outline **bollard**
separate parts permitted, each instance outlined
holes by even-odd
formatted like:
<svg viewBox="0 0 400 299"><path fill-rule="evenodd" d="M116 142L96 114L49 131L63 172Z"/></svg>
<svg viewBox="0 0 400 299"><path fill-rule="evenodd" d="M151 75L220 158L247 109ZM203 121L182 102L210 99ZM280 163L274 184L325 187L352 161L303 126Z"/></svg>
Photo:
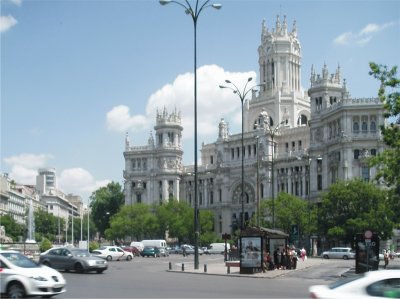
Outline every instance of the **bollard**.
<svg viewBox="0 0 400 299"><path fill-rule="evenodd" d="M169 270L172 270L172 264L173 263L169 262Z"/></svg>
<svg viewBox="0 0 400 299"><path fill-rule="evenodd" d="M204 272L207 273L207 264L204 264Z"/></svg>
<svg viewBox="0 0 400 299"><path fill-rule="evenodd" d="M227 274L230 274L230 266L227 266Z"/></svg>
<svg viewBox="0 0 400 299"><path fill-rule="evenodd" d="M182 263L182 271L184 271L184 263Z"/></svg>

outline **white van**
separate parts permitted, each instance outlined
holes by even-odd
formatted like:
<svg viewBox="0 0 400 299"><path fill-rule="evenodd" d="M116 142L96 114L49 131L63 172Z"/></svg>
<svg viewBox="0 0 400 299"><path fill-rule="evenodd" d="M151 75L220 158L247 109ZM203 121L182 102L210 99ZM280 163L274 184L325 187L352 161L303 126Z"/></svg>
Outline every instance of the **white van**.
<svg viewBox="0 0 400 299"><path fill-rule="evenodd" d="M145 247L147 246L151 246L161 248L167 248L167 244L165 240L142 240L142 242Z"/></svg>
<svg viewBox="0 0 400 299"><path fill-rule="evenodd" d="M225 250L225 243L212 243L207 250L207 253L210 254L224 254ZM230 249L230 245L228 242L227 245L227 253L228 253Z"/></svg>
<svg viewBox="0 0 400 299"><path fill-rule="evenodd" d="M131 248L132 247L136 247L139 251L139 252L143 251L144 247L144 244L142 242L134 241L130 243Z"/></svg>

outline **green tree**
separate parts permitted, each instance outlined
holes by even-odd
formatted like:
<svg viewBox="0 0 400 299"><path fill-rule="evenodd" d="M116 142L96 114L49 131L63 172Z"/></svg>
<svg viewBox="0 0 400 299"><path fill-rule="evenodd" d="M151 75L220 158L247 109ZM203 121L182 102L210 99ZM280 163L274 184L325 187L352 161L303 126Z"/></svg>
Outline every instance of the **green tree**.
<svg viewBox="0 0 400 299"><path fill-rule="evenodd" d="M156 216L152 211L152 206L141 203L139 204L122 206L118 213L112 216L110 220L110 228L106 230L106 237L109 239L116 239L123 238L130 236L131 240L140 240L146 238L160 238L164 236L157 235L159 228Z"/></svg>
<svg viewBox="0 0 400 299"><path fill-rule="evenodd" d="M393 220L400 225L400 94L399 90L400 84L400 79L396 77L397 75L397 65L390 69L385 66L370 62L370 75L379 80L381 84L378 93L378 95L386 110L385 116L391 118L391 123L386 126L381 126L381 130L385 144L387 145L387 149L380 153L375 157L371 159L371 166L378 166L377 180L383 179L384 183L390 188L389 195L394 212L393 216Z"/></svg>
<svg viewBox="0 0 400 299"><path fill-rule="evenodd" d="M386 239L391 236L393 228L393 222L391 221L392 211L387 195L386 191L380 189L374 184L357 179L358 180L343 181L333 184L323 196L321 205L318 212L319 219L318 224L320 233L333 242L340 241L351 243L355 233L362 233L367 230L371 230L380 234L381 239Z"/></svg>
<svg viewBox="0 0 400 299"><path fill-rule="evenodd" d="M44 210L40 209L34 212L35 230L35 239L38 240L45 238L51 241L55 241L58 234L58 217L51 214ZM64 219L60 219L60 228L65 228L64 223L65 223Z"/></svg>
<svg viewBox="0 0 400 299"><path fill-rule="evenodd" d="M120 208L124 203L124 196L121 185L115 182L111 182L106 186L100 188L93 192L90 197L90 201L91 215L101 236L104 236L105 230L110 227L109 222L111 217L118 212Z"/></svg>
<svg viewBox="0 0 400 299"><path fill-rule="evenodd" d="M209 245L210 243L217 242L222 242L221 238L218 237L214 231L214 222L215 216L213 211L207 210L200 210L200 244L203 245Z"/></svg>
<svg viewBox="0 0 400 299"><path fill-rule="evenodd" d="M187 243L191 242L194 238L193 227L193 209L185 202L181 202L174 199L170 199L169 201L164 203L157 207L157 217L161 224L160 226L166 231L168 231L169 238L174 238L178 239L179 244L183 242Z"/></svg>
<svg viewBox="0 0 400 299"><path fill-rule="evenodd" d="M47 251L48 249L52 248L52 242L46 238L43 238L39 245L39 248L41 252Z"/></svg>
<svg viewBox="0 0 400 299"><path fill-rule="evenodd" d="M281 191L275 201L275 226L287 233L290 233L292 225L297 225L302 234L310 234L311 232L315 232L316 228L315 222L316 214L315 209L305 200ZM273 202L269 199L263 199L260 204L260 226L265 227L272 227L272 216ZM254 216L250 223L253 225L257 222Z"/></svg>
<svg viewBox="0 0 400 299"><path fill-rule="evenodd" d="M6 214L7 215L1 215L0 226L4 226L6 235L11 238L14 240L12 241L18 241L19 238L24 239L25 237L25 226L17 223L10 215Z"/></svg>

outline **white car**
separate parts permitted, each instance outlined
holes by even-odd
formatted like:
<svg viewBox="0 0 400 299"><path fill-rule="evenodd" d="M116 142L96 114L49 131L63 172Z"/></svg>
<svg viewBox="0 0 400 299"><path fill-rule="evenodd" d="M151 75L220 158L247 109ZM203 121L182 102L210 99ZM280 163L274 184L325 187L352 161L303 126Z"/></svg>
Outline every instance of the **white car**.
<svg viewBox="0 0 400 299"><path fill-rule="evenodd" d="M28 296L36 296L49 297L66 292L66 282L62 274L55 270L46 266L38 264L22 254L16 251L9 250L0 251L0 290L1 294L5 294L11 298L24 298Z"/></svg>
<svg viewBox="0 0 400 299"><path fill-rule="evenodd" d="M115 260L125 260L129 261L133 259L133 254L130 252L124 250L120 247L116 246L103 246L93 251L92 254L105 259L108 261Z"/></svg>
<svg viewBox="0 0 400 299"><path fill-rule="evenodd" d="M363 275L355 275L355 276L340 280L330 285L317 285L309 287L310 298L315 299L326 299L349 298L353 299L392 298L400 298L400 270L382 270L378 271L373 271L367 272Z"/></svg>

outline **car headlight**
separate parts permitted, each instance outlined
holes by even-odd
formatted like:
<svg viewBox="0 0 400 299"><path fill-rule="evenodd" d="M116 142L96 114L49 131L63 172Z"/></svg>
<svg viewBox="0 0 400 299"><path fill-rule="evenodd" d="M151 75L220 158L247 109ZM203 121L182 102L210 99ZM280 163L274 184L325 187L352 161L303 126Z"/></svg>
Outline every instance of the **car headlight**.
<svg viewBox="0 0 400 299"><path fill-rule="evenodd" d="M48 279L44 277L40 276L33 277L33 276L29 278L39 281L47 281Z"/></svg>
<svg viewBox="0 0 400 299"><path fill-rule="evenodd" d="M91 266L95 266L96 265L96 261L94 260L91 260L87 261L88 265Z"/></svg>

